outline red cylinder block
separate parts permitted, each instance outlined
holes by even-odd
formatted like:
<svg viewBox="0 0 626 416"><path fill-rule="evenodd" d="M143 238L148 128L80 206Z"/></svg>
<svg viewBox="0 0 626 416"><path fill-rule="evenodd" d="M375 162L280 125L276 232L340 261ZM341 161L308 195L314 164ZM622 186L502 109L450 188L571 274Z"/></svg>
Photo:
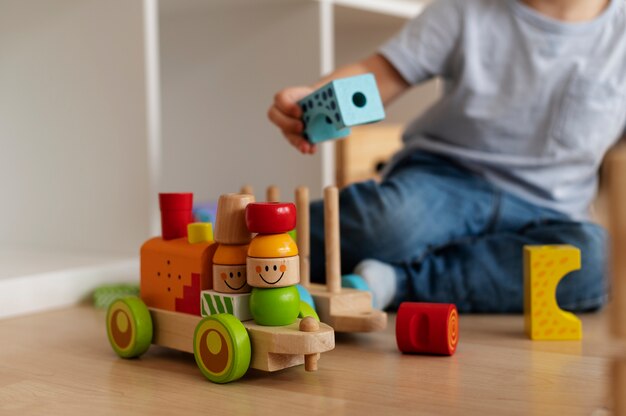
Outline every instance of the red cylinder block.
<svg viewBox="0 0 626 416"><path fill-rule="evenodd" d="M159 202L161 214L162 236L163 240L168 240L187 237L187 225L193 221L192 211L193 205L193 193L159 193Z"/></svg>
<svg viewBox="0 0 626 416"><path fill-rule="evenodd" d="M399 350L404 353L422 353L448 355L453 355L457 347L459 336L459 318L456 306L452 304L422 303L404 302L399 306L396 322L396 339Z"/></svg>
<svg viewBox="0 0 626 416"><path fill-rule="evenodd" d="M265 203L251 203L247 205L245 214L246 218L246 224L250 232L264 234L274 234L285 233L292 230L296 227L296 206L292 203L283 203L267 202Z"/></svg>

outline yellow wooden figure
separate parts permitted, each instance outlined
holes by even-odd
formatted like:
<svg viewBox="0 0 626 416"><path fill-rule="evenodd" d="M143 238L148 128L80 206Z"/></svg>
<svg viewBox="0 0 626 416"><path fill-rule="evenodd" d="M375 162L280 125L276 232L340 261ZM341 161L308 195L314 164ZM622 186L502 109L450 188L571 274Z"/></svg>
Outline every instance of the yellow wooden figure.
<svg viewBox="0 0 626 416"><path fill-rule="evenodd" d="M558 305L556 299L556 290L559 283L567 274L581 268L581 258L579 249L570 245L554 245L550 246L524 246L524 302L525 328L528 335L532 340L582 340L582 323L574 314L562 310Z"/></svg>

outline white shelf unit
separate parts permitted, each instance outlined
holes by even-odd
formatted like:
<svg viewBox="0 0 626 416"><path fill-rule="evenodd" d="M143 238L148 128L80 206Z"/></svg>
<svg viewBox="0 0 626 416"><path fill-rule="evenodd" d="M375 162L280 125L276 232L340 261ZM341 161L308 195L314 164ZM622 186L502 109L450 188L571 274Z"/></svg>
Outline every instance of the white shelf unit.
<svg viewBox="0 0 626 416"><path fill-rule="evenodd" d="M73 303L87 296L93 288L109 279L136 278L136 267L130 265L141 242L149 232L148 212L152 201L148 186L150 178L147 172L145 74L142 22L143 8L141 1L114 0L77 2L68 0L42 1L3 0L0 4L0 160L0 188L3 192L0 207L0 317L32 312Z"/></svg>
<svg viewBox="0 0 626 416"><path fill-rule="evenodd" d="M77 2L70 0L35 2L6 0L0 4L0 136L0 187L5 197L0 205L0 317L33 312L71 304L83 299L96 285L113 281L138 281L137 252L142 241L158 231L157 192L194 191L197 200L215 200L220 193L237 191L243 184L252 184L260 200L267 185L278 184L287 200L297 185L309 185L313 197L320 196L322 187L334 180L333 144L323 146L322 155L304 156L291 148L265 118L274 93L286 85L308 84L347 59L373 51L379 43L424 7L422 1L384 0L121 0ZM352 37L356 32L368 32L360 19L364 17L385 29L366 39ZM408 104L396 104L390 113L391 119L405 121L405 114L414 110L414 103L408 98Z"/></svg>
<svg viewBox="0 0 626 416"><path fill-rule="evenodd" d="M381 15L385 15L392 16L404 19L409 19L421 13L425 6L431 0L319 0L322 1L327 1L335 5L374 13Z"/></svg>

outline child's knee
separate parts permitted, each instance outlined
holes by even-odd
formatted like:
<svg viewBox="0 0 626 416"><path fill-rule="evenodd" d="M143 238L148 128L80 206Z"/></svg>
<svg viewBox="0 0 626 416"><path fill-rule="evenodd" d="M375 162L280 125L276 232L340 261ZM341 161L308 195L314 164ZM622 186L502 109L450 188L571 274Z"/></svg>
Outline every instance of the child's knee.
<svg viewBox="0 0 626 416"><path fill-rule="evenodd" d="M584 231L582 238L577 242L571 244L581 249L581 269L566 276L557 287L557 299L560 306L564 309L575 311L586 311L599 309L606 303L607 297L608 267L607 269L608 256L606 234L604 230L597 226L593 226Z"/></svg>

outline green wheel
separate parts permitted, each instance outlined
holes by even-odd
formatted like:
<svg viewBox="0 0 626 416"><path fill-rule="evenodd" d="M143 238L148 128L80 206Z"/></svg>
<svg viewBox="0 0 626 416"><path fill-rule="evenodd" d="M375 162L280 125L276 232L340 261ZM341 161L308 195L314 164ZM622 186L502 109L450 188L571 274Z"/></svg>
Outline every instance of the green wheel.
<svg viewBox="0 0 626 416"><path fill-rule="evenodd" d="M206 378L215 383L227 383L239 379L247 372L251 358L251 345L247 331L241 322L234 316L230 314L216 314L205 318L197 325L194 335L193 345L196 362L200 370Z"/></svg>
<svg viewBox="0 0 626 416"><path fill-rule="evenodd" d="M151 344L153 333L153 329L152 320L148 309L141 299L137 297L126 297L115 301L110 306L107 313L106 322L108 338L113 349L121 358L130 358L137 357L145 353Z"/></svg>

